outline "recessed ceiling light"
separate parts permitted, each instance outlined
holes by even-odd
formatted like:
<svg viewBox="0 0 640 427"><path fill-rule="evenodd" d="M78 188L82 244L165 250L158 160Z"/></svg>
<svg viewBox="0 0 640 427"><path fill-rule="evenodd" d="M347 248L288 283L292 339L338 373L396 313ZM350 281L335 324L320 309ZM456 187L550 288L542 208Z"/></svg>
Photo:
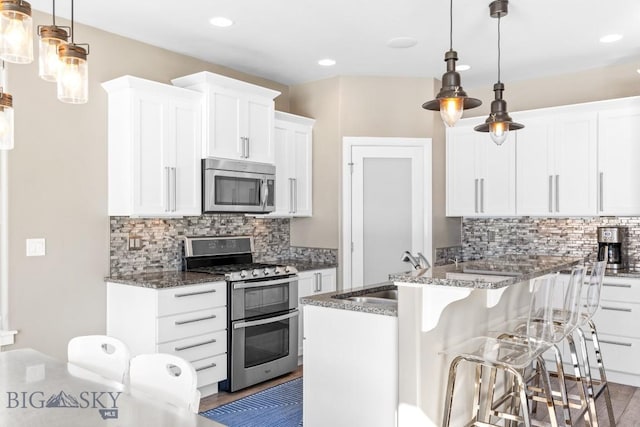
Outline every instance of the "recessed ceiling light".
<svg viewBox="0 0 640 427"><path fill-rule="evenodd" d="M228 27L232 25L233 25L233 21L231 19L224 17L214 17L210 19L210 24L219 27Z"/></svg>
<svg viewBox="0 0 640 427"><path fill-rule="evenodd" d="M467 71L467 70L471 69L471 67L470 65L462 64L458 64L460 65L456 65L456 71Z"/></svg>
<svg viewBox="0 0 640 427"><path fill-rule="evenodd" d="M326 58L318 61L318 64L322 66L327 66L325 67L334 66L336 63L336 61L332 59L328 58Z"/></svg>
<svg viewBox="0 0 640 427"><path fill-rule="evenodd" d="M413 38L409 37L398 37L390 39L386 42L387 46L393 48L407 48L415 46L417 44L417 40Z"/></svg>
<svg viewBox="0 0 640 427"><path fill-rule="evenodd" d="M610 35L606 35L600 38L600 42L605 43L610 43L618 41L622 39L623 37L622 35L618 34L608 34Z"/></svg>

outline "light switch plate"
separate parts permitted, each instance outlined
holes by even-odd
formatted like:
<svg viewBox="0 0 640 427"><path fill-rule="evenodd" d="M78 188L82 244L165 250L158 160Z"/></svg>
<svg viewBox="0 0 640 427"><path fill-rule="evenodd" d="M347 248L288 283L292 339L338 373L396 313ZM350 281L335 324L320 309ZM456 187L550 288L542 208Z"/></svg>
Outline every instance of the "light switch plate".
<svg viewBox="0 0 640 427"><path fill-rule="evenodd" d="M44 256L46 251L45 244L45 238L32 238L30 239L26 239L26 256Z"/></svg>

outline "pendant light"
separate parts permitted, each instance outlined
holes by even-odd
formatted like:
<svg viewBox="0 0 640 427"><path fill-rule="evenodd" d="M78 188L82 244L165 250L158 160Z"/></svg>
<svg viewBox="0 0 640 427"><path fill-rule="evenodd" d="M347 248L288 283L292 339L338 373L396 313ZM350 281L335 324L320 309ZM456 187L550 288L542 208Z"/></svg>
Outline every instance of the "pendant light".
<svg viewBox="0 0 640 427"><path fill-rule="evenodd" d="M33 62L33 29L31 13L31 6L28 2L21 0L0 0L0 58L4 61L21 64Z"/></svg>
<svg viewBox="0 0 640 427"><path fill-rule="evenodd" d="M79 104L88 102L88 68L87 57L89 49L89 45L85 43L86 49L80 45L74 43L74 1L71 0L71 42L67 44L62 44L58 46L58 55L60 62L58 66L57 83L57 96L59 100L66 103Z"/></svg>
<svg viewBox="0 0 640 427"><path fill-rule="evenodd" d="M482 102L478 99L468 97L466 93L462 88L460 75L456 70L455 64L458 59L457 52L453 50L452 34L453 18L453 0L450 0L450 49L445 54L445 61L447 65L447 70L442 77L442 86L435 99L424 103L421 108L434 111L440 111L441 117L443 121L447 126L452 127L462 116L463 110L470 109L480 106Z"/></svg>
<svg viewBox="0 0 640 427"><path fill-rule="evenodd" d="M39 44L39 76L46 81L56 82L57 78L58 64L59 64L58 51L59 46L67 43L69 35L67 31L68 27L61 27L56 25L55 0L53 0L53 9L52 13L53 19L53 24L46 26L38 26Z"/></svg>
<svg viewBox="0 0 640 427"><path fill-rule="evenodd" d="M508 0L495 0L489 5L490 9L490 17L498 19L498 80L493 89L495 94L495 97L491 104L491 112L486 120L484 124L476 126L474 130L481 132L489 132L491 138L496 145L501 145L506 140L509 130L516 130L524 128L524 125L514 122L507 112L507 104L503 97L504 85L500 80L500 61L501 57L500 46L500 27L501 17L508 15Z"/></svg>

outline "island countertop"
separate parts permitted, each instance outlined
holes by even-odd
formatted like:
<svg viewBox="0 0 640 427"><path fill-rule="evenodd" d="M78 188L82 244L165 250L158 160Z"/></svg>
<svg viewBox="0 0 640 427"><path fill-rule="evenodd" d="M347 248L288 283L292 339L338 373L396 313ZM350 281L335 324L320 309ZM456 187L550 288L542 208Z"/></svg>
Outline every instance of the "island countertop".
<svg viewBox="0 0 640 427"><path fill-rule="evenodd" d="M441 266L390 275L390 280L398 284L405 283L480 289L498 289L548 274L568 269L583 262L584 258L538 255L505 255Z"/></svg>

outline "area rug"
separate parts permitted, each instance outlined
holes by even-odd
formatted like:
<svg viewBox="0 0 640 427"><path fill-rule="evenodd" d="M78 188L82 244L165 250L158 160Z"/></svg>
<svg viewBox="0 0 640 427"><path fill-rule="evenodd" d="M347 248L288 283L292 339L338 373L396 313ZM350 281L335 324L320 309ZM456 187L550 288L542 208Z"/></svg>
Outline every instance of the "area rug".
<svg viewBox="0 0 640 427"><path fill-rule="evenodd" d="M201 415L230 427L298 427L302 425L303 378L298 378L270 388L213 409L200 413Z"/></svg>

